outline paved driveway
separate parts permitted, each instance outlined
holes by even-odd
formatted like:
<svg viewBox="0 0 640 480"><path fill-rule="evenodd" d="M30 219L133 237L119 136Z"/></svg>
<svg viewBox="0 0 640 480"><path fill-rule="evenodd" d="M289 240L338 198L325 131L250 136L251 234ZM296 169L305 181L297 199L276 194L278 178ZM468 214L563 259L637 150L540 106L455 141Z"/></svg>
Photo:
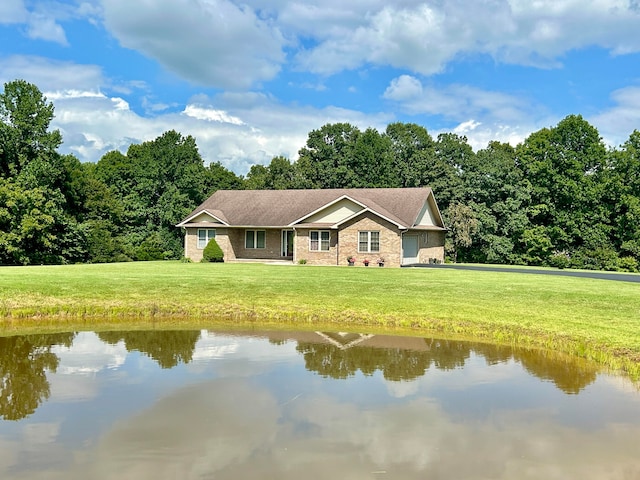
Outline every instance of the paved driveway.
<svg viewBox="0 0 640 480"><path fill-rule="evenodd" d="M469 270L496 272L511 272L533 274L564 276L599 279L640 283L640 274L621 273L593 271L576 271L570 270L548 269L516 268L518 267L506 268L491 266L457 264L414 264L403 266L406 268L433 268L446 269Z"/></svg>

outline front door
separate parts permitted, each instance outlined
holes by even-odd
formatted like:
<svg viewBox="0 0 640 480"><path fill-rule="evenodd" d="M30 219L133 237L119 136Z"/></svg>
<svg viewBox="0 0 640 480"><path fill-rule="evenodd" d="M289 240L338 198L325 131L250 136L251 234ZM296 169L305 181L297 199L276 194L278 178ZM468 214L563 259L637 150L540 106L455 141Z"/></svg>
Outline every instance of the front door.
<svg viewBox="0 0 640 480"><path fill-rule="evenodd" d="M406 265L411 264L418 263L418 235L403 235L402 239L403 257L403 264Z"/></svg>
<svg viewBox="0 0 640 480"><path fill-rule="evenodd" d="M281 252L281 256L291 258L293 257L293 248L294 230L282 230Z"/></svg>

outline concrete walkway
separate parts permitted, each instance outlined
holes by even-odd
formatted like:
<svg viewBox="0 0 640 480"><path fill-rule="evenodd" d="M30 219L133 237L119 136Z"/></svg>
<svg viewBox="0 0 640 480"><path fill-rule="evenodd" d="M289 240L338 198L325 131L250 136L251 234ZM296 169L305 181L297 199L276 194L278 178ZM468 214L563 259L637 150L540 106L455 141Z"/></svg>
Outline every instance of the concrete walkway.
<svg viewBox="0 0 640 480"><path fill-rule="evenodd" d="M545 269L525 268L511 267L507 268L492 266L456 264L412 264L403 266L405 268L433 268L446 269L471 270L493 272L521 273L547 275L565 276L620 281L640 283L640 274L593 271L581 271L553 269Z"/></svg>

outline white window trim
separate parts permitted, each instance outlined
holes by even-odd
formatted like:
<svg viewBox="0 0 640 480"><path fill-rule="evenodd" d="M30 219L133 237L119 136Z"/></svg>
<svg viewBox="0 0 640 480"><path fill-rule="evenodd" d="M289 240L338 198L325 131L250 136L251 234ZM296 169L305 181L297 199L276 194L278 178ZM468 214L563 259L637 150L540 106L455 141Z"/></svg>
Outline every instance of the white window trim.
<svg viewBox="0 0 640 480"><path fill-rule="evenodd" d="M381 238L380 231L375 230L371 231L367 230L358 231L358 253L380 253L380 242ZM373 251L371 248L372 241L371 239L372 233L378 233L378 249ZM362 251L360 244L360 237L362 233L367 233L367 249Z"/></svg>
<svg viewBox="0 0 640 480"><path fill-rule="evenodd" d="M329 252L331 247L331 234L330 230L310 230L309 233L309 251L314 252ZM312 246L312 233L318 233L318 248L313 250ZM322 233L326 233L329 239L325 240L328 244L328 249L322 249Z"/></svg>
<svg viewBox="0 0 640 480"><path fill-rule="evenodd" d="M216 231L215 229L205 228L199 228L196 233L197 239L197 248L201 250L204 249L211 239L216 237ZM200 237L200 233L201 231L205 231L205 241L204 245L201 245ZM212 236L211 237L210 232L214 232Z"/></svg>
<svg viewBox="0 0 640 480"><path fill-rule="evenodd" d="M256 249L266 249L266 240L267 236L266 234L266 230L255 229L248 229L246 230L245 231L245 249L253 250ZM258 245L258 232L264 232L264 246L260 247ZM247 235L249 232L253 232L253 247L249 247L247 244Z"/></svg>

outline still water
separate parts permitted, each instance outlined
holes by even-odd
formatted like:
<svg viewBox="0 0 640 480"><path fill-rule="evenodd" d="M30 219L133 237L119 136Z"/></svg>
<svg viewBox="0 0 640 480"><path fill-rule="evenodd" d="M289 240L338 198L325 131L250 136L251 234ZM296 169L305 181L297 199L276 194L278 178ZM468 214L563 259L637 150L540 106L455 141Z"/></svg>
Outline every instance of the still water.
<svg viewBox="0 0 640 480"><path fill-rule="evenodd" d="M557 355L468 342L361 334L318 332L131 331L127 332L85 332L0 338L0 479L382 479L640 479L640 391L626 378L602 374L589 364L573 362Z"/></svg>

